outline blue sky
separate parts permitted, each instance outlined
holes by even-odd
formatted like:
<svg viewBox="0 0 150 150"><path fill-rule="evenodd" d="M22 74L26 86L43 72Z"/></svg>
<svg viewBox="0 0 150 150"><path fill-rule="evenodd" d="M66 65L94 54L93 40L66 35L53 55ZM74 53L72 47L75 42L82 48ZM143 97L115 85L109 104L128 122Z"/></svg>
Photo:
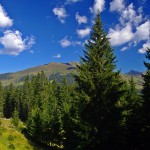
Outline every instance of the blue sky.
<svg viewBox="0 0 150 150"><path fill-rule="evenodd" d="M89 37L94 18L98 10L100 10L103 27L110 38L110 42L113 48L118 61L117 66L123 72L127 72L132 69L140 71L144 71L145 69L143 63L145 57L146 47L150 47L150 13L149 8L150 4L150 0L138 0L134 1L130 0L43 0L0 0L0 5L0 73L14 72L28 68L53 62L64 62L79 61L81 56L83 56L84 44Z"/></svg>

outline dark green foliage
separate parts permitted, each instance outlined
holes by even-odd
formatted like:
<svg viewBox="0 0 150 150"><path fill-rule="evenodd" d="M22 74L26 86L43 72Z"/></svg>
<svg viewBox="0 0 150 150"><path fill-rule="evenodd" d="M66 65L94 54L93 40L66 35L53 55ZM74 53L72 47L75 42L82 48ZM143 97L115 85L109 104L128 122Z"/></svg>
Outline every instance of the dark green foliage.
<svg viewBox="0 0 150 150"><path fill-rule="evenodd" d="M123 125L124 141L124 148L127 149L139 149L140 147L140 137L141 121L142 105L142 101L140 97L137 92L137 89L135 87L135 83L133 79L133 77L132 76L129 82L129 85L130 86L126 87L126 94L124 98L123 105L123 113L122 111L123 119Z"/></svg>
<svg viewBox="0 0 150 150"><path fill-rule="evenodd" d="M142 92L143 104L143 124L142 135L143 145L145 146L143 146L146 150L146 148L150 149L149 141L150 137L150 62L145 62L144 63L145 67L147 68L146 73L142 75L144 80L143 88ZM150 48L147 49L146 58L150 61Z"/></svg>
<svg viewBox="0 0 150 150"><path fill-rule="evenodd" d="M91 34L91 38L85 46L86 50L84 52L84 57L81 57L81 63L77 68L79 75L75 76L75 79L78 84L79 92L83 91L89 98L84 100L83 107L81 114L81 118L85 124L89 124L90 128L88 132L89 136L87 142L84 146L85 148L97 149L95 148L107 149L111 146L118 146L117 132L119 132L119 119L121 114L117 105L118 101L119 101L123 94L122 88L123 82L120 75L120 71L116 72L113 70L116 68L115 61L115 57L113 53L113 49L111 47L107 37L104 31L103 32L102 24L100 19L100 15L98 14ZM113 138L115 135L115 139Z"/></svg>
<svg viewBox="0 0 150 150"><path fill-rule="evenodd" d="M30 137L31 138L34 140L37 140L35 141L40 142L41 138L42 127L41 127L42 125L41 114L39 109L35 109L33 110L32 110L31 114L28 119L27 124L27 130L28 134Z"/></svg>
<svg viewBox="0 0 150 150"><path fill-rule="evenodd" d="M3 115L3 111L4 99L4 90L0 81L0 117L4 116Z"/></svg>
<svg viewBox="0 0 150 150"><path fill-rule="evenodd" d="M7 87L6 88L6 93L7 93L5 98L4 109L4 115L7 119L8 118L12 117L13 111L14 113L15 105L15 88L13 84L12 83Z"/></svg>

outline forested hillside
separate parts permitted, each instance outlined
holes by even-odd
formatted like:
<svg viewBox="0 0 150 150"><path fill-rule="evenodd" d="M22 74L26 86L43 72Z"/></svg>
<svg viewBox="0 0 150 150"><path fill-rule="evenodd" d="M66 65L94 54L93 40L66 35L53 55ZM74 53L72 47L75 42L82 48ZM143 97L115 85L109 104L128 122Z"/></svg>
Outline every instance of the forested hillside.
<svg viewBox="0 0 150 150"><path fill-rule="evenodd" d="M107 36L103 29L100 17L99 13L95 19L90 38L85 46L84 55L81 59L80 63L76 67L77 73L73 74L74 80L73 85L67 82L66 78L59 82L55 80L50 81L46 74L42 71L32 76L26 76L21 85L16 86L12 83L7 86L3 86L0 82L0 116L6 118L13 118L13 123L16 128L19 126L19 120L23 121L25 125L24 133L32 142L42 145L48 149L81 150L146 150L150 149L149 141L150 137L150 63L146 61L144 64L147 70L143 76L142 74L143 82L143 88L140 94L137 91L134 79L131 77L128 81L124 80L119 71L116 71L116 58ZM150 61L150 49L147 49L146 59Z"/></svg>

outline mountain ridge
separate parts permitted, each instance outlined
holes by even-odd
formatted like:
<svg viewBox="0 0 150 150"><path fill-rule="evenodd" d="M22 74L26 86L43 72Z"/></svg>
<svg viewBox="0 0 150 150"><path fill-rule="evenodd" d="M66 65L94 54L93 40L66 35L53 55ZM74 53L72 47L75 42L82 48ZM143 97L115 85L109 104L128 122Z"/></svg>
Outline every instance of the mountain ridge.
<svg viewBox="0 0 150 150"><path fill-rule="evenodd" d="M125 73L125 74L137 76L140 75L142 75L142 72L134 70L130 70L129 72Z"/></svg>
<svg viewBox="0 0 150 150"><path fill-rule="evenodd" d="M25 77L28 75L30 76L35 75L39 72L43 71L48 78L48 79L52 80L56 78L56 80L57 78L60 82L64 75L65 76L72 82L73 82L73 79L71 79L71 75L68 75L72 73L77 73L76 68L76 66L80 63L76 62L60 63L55 62L51 62L51 63L46 64L34 67L33 67L16 72L12 73L8 73L0 74L0 79L3 85L9 85L10 83L14 83L15 85L19 84L21 85ZM143 73L138 71L132 70L130 70L130 71L122 75L125 80L129 80L133 75L135 81L137 85L137 89L141 89L142 87L142 79L141 74Z"/></svg>

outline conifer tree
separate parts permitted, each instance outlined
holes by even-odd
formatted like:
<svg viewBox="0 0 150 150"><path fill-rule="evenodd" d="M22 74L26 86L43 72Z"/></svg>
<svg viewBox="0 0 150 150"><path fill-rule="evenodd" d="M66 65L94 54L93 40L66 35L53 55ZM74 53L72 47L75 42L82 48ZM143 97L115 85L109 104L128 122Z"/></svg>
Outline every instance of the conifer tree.
<svg viewBox="0 0 150 150"><path fill-rule="evenodd" d="M132 76L131 79L129 81L129 89L127 91L127 96L125 98L125 103L124 109L123 113L124 111L125 126L124 130L125 134L126 142L124 146L126 146L126 149L137 149L139 148L140 138L140 134L141 122L140 124L141 119L141 115L142 101L140 97L137 92L136 85Z"/></svg>
<svg viewBox="0 0 150 150"><path fill-rule="evenodd" d="M143 104L143 118L141 118L143 121L143 127L142 131L144 132L142 132L143 142L144 148L150 149L149 141L150 137L150 62L145 62L144 63L145 67L147 68L146 73L142 75L142 76L144 80L143 88L142 92ZM146 57L148 60L149 61L150 61L150 48L147 49Z"/></svg>
<svg viewBox="0 0 150 150"><path fill-rule="evenodd" d="M1 81L0 82L0 117L4 116L3 115L3 111L4 99L4 89L3 89Z"/></svg>
<svg viewBox="0 0 150 150"><path fill-rule="evenodd" d="M17 109L15 107L14 113L13 111L12 122L15 127L18 127L19 123L19 113Z"/></svg>
<svg viewBox="0 0 150 150"><path fill-rule="evenodd" d="M29 76L27 75L25 79L23 85L21 90L20 88L20 99L21 97L20 102L21 100L20 108L21 106L20 114L20 118L21 116L22 121L26 121L28 117L29 113L31 110L31 109L34 105L33 98L34 100L34 90L31 84L31 82Z"/></svg>
<svg viewBox="0 0 150 150"><path fill-rule="evenodd" d="M117 134L119 126L119 122L120 114L119 109L116 105L123 93L121 89L123 82L120 75L119 71L115 72L116 67L115 62L116 64L116 58L114 55L113 50L110 45L109 40L106 34L103 29L99 13L98 12L93 29L91 34L91 38L85 46L86 50L84 52L84 57L81 57L81 61L79 66L77 67L78 75L74 77L79 87L79 92L84 92L89 98L83 102L83 109L81 115L81 119L86 123L90 125L88 138L84 148L88 148L95 149L99 148L102 149L109 149L108 145L112 149L120 145L117 142Z"/></svg>
<svg viewBox="0 0 150 150"><path fill-rule="evenodd" d="M12 82L6 89L6 93L4 107L4 115L7 119L8 118L12 117L13 111L14 113L15 105L15 88Z"/></svg>

